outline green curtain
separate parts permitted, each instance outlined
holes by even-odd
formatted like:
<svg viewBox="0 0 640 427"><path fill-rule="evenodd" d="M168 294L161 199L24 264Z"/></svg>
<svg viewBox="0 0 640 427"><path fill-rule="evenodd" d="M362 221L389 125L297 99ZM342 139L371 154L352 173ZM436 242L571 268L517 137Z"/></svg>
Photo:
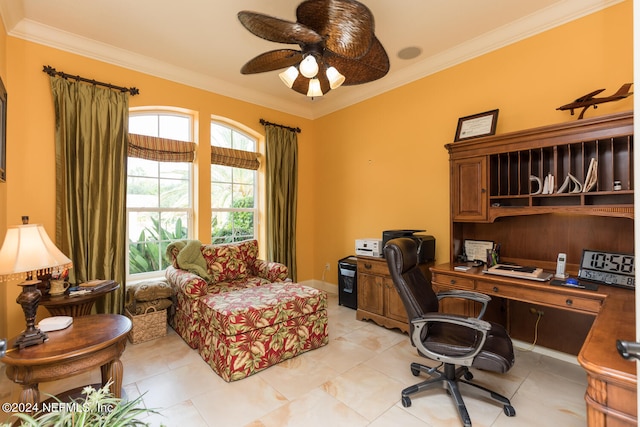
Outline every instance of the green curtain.
<svg viewBox="0 0 640 427"><path fill-rule="evenodd" d="M96 303L96 312L113 313L122 313L124 300L126 241L126 163L128 123L128 93L113 90L59 77L50 77L56 120L55 140L56 172L56 240L62 251L70 257L73 263L70 280L78 283L93 279L112 279L121 284L119 289Z"/></svg>
<svg viewBox="0 0 640 427"><path fill-rule="evenodd" d="M296 266L296 226L297 204L297 169L298 165L297 152L297 132L279 126L265 125L266 137L266 175L267 195L266 208L267 230L267 259L285 264L289 270L289 277L296 282L297 278Z"/></svg>

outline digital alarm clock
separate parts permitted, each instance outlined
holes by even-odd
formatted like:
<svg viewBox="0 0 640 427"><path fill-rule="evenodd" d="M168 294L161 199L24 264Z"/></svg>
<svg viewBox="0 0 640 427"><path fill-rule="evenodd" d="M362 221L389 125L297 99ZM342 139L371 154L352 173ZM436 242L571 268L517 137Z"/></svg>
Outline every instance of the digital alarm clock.
<svg viewBox="0 0 640 427"><path fill-rule="evenodd" d="M635 254L617 253L584 249L582 255L578 277L590 281L632 289L635 289Z"/></svg>

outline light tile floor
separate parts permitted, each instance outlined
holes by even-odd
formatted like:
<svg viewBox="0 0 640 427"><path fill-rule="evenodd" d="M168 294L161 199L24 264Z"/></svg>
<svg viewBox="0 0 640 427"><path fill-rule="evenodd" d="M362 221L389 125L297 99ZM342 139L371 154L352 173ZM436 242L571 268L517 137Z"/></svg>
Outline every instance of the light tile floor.
<svg viewBox="0 0 640 427"><path fill-rule="evenodd" d="M400 390L419 381L410 372L409 365L411 361L425 362L411 346L407 335L395 330L389 330L366 321L355 321L355 311L338 305L337 295L329 295L329 327L330 341L328 345L279 364L243 380L227 383L217 376L201 358L170 327L166 337L135 345L129 344L123 356L125 390L129 399L142 395L146 407L159 410L159 414L144 419L153 426L249 426L253 427L288 426L374 426L433 427L461 425L457 412L445 391L441 389L430 390L413 398L411 407L405 409L400 402ZM504 415L502 407L470 387L460 387L474 426L538 426L542 425L581 426L586 424L584 394L587 385L585 372L578 365L533 352L517 350L515 366L505 376L473 370L477 382L487 385L510 398L518 415L510 418ZM99 382L101 374L97 370L60 381L40 385L41 392L55 394L82 384ZM21 388L6 379L3 364L0 368L0 402L16 402ZM8 414L0 413L0 421L5 420Z"/></svg>

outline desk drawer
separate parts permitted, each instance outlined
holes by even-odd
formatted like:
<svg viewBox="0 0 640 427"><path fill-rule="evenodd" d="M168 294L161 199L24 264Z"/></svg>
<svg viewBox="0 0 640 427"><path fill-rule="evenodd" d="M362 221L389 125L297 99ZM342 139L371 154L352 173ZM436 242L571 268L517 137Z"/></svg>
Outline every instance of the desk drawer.
<svg viewBox="0 0 640 427"><path fill-rule="evenodd" d="M389 276L390 275L388 267L385 259L376 260L376 259L368 260L370 259L362 259L358 258L357 263L357 269L358 273L365 273L369 274Z"/></svg>
<svg viewBox="0 0 640 427"><path fill-rule="evenodd" d="M565 309L569 309L583 312L598 313L601 306L601 299L586 298L574 295L549 292L539 289L528 288L521 286L514 286L497 283L478 281L476 288L477 292L533 303L554 306Z"/></svg>
<svg viewBox="0 0 640 427"><path fill-rule="evenodd" d="M465 289L474 290L474 280L472 279L452 275L444 274L437 272L433 272L432 282L445 286L456 289Z"/></svg>

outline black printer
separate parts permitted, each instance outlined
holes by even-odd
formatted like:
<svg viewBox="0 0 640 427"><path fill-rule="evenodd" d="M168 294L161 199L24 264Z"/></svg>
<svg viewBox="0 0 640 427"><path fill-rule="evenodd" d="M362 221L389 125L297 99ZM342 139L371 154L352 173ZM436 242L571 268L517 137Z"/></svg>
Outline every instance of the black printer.
<svg viewBox="0 0 640 427"><path fill-rule="evenodd" d="M432 235L419 234L415 234L427 231L425 230L401 229L403 230L389 230L383 231L382 238L382 247L384 247L388 241L395 238L404 237L412 238L416 242L418 249L418 264L420 264L435 260L435 239Z"/></svg>

